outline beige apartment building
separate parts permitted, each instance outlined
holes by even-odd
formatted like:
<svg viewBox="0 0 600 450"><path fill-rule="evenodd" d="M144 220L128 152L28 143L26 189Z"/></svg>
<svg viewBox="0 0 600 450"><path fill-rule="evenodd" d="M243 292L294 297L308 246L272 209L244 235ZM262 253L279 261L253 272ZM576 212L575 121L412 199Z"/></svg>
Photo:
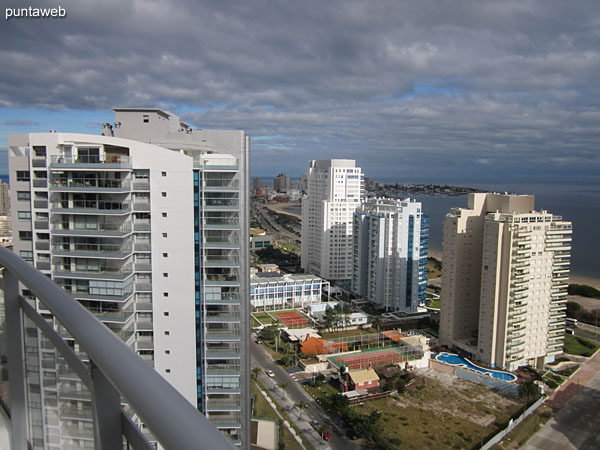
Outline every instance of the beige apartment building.
<svg viewBox="0 0 600 450"><path fill-rule="evenodd" d="M469 194L467 208L453 208L444 221L442 295L440 331L440 342L467 356L490 366L513 370L524 365L542 366L546 362L550 362L562 351L565 323L572 226L560 217L547 212L534 210L534 196L480 193Z"/></svg>

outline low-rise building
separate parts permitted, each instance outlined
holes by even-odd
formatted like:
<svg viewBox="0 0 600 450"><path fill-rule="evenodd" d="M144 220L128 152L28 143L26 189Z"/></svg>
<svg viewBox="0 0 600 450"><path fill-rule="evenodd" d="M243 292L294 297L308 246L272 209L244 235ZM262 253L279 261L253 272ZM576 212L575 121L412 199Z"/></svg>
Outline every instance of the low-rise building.
<svg viewBox="0 0 600 450"><path fill-rule="evenodd" d="M340 380L344 392L361 389L373 389L379 387L379 377L372 367L365 369L360 369L344 372Z"/></svg>
<svg viewBox="0 0 600 450"><path fill-rule="evenodd" d="M259 272L253 269L251 275L250 299L253 310L262 311L290 308L303 308L309 304L321 302L323 286L328 285L327 281L315 275L309 274L279 274L266 272L266 273Z"/></svg>

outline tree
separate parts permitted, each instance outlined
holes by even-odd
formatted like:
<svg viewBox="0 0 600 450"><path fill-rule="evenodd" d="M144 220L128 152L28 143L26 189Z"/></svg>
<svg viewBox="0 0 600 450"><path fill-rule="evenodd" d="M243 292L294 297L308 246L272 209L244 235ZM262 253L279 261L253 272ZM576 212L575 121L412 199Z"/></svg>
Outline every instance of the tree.
<svg viewBox="0 0 600 450"><path fill-rule="evenodd" d="M256 381L262 369L260 367L256 366L255 365L252 369L252 378Z"/></svg>
<svg viewBox="0 0 600 450"><path fill-rule="evenodd" d="M519 387L519 397L526 399L528 403L533 400L537 400L541 395L540 388L533 380L530 380L521 384Z"/></svg>
<svg viewBox="0 0 600 450"><path fill-rule="evenodd" d="M279 329L277 326L273 325L268 325L270 326L265 327L260 331L259 335L261 339L268 341L274 341L279 334Z"/></svg>
<svg viewBox="0 0 600 450"><path fill-rule="evenodd" d="M328 399L329 407L331 410L343 416L349 408L349 399L345 396L339 393L335 393L330 395Z"/></svg>
<svg viewBox="0 0 600 450"><path fill-rule="evenodd" d="M298 403L297 402L294 406L299 409L299 419L302 420L302 410L308 406L308 405L306 402L302 401Z"/></svg>

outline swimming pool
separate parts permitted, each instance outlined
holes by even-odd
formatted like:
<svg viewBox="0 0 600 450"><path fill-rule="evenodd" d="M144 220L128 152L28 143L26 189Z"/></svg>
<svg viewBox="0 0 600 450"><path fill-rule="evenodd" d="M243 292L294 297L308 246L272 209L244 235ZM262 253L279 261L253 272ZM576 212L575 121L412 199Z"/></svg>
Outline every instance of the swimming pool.
<svg viewBox="0 0 600 450"><path fill-rule="evenodd" d="M457 365L465 367L479 372L484 374L488 374L493 377L500 380L512 382L518 378L512 374L507 372L487 369L482 368L474 364L467 359L454 354L443 352L436 356L436 360L446 363L450 365Z"/></svg>

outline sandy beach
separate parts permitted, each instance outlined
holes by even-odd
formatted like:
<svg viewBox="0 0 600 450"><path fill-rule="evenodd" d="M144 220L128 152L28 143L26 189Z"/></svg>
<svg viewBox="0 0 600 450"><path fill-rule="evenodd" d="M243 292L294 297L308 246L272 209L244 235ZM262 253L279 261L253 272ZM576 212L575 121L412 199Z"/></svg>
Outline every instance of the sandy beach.
<svg viewBox="0 0 600 450"><path fill-rule="evenodd" d="M300 219L301 219L301 215L286 210L286 208L292 207L296 207L301 206L301 203L268 203L264 205L269 209L275 212L285 214L296 217Z"/></svg>

